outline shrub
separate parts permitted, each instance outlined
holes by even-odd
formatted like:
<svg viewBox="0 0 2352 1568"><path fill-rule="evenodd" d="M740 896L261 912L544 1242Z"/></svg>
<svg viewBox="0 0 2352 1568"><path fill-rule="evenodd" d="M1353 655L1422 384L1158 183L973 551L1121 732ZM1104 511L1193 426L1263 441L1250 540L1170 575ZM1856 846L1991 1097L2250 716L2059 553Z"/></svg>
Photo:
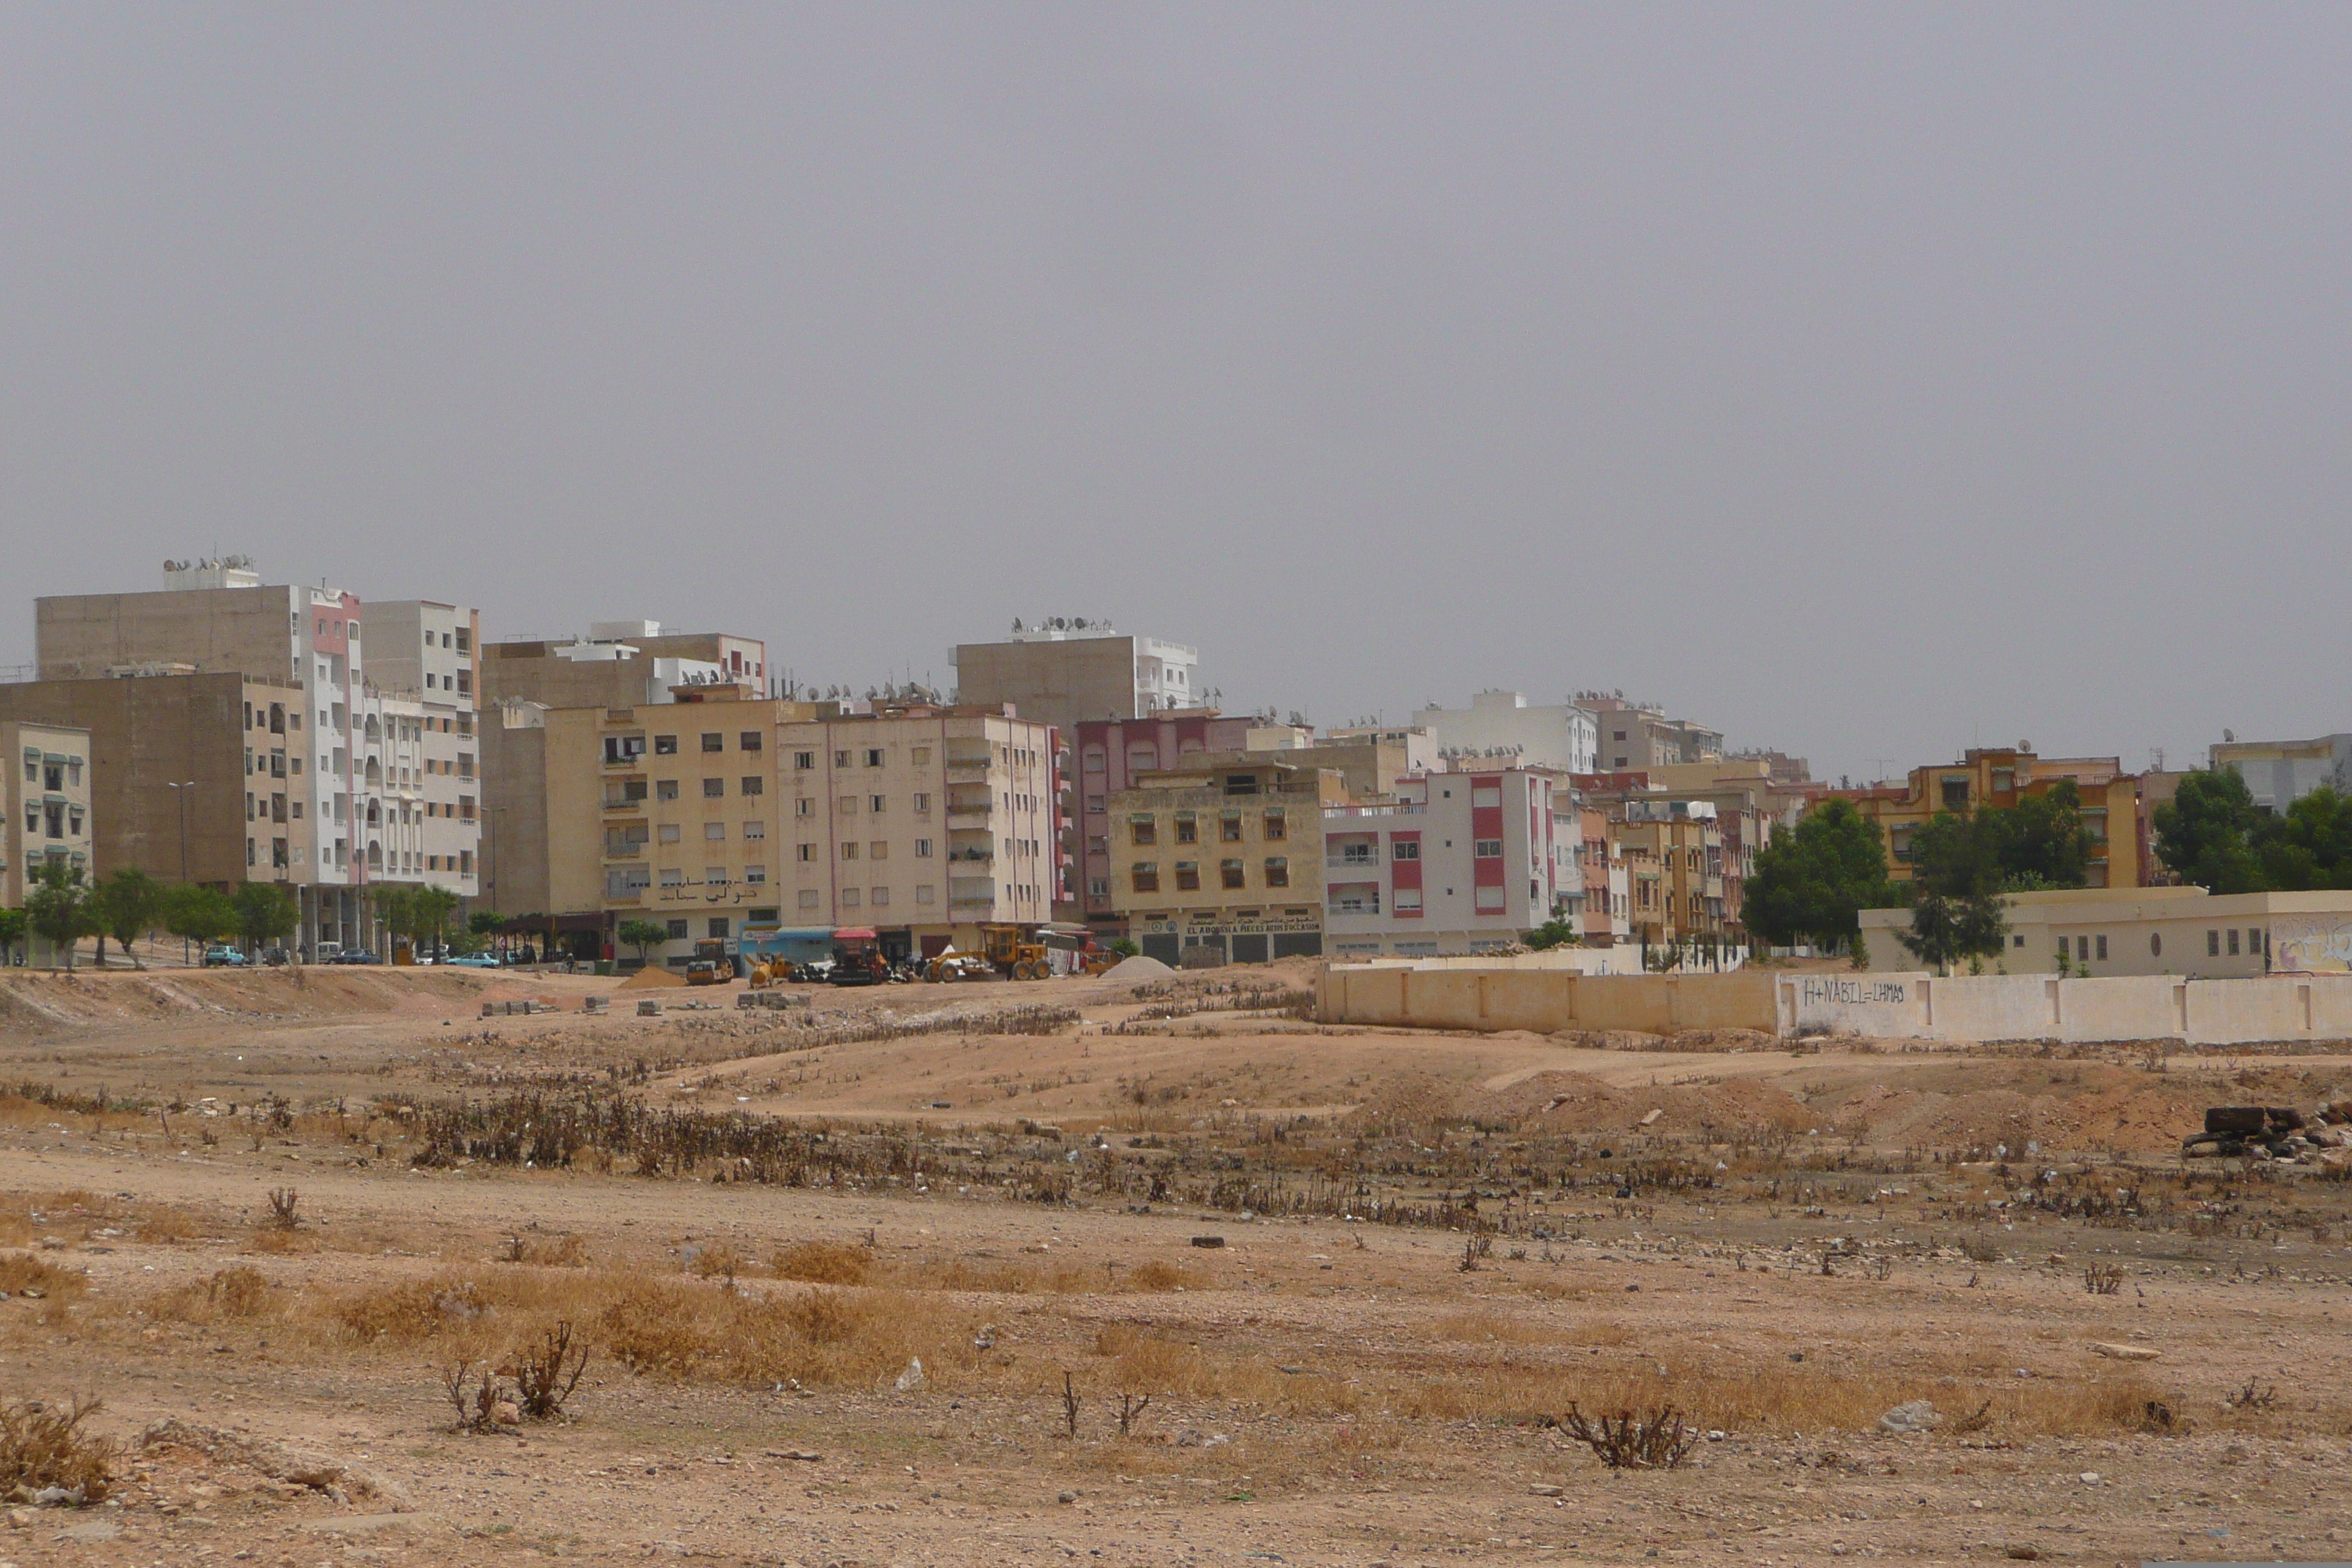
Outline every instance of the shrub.
<svg viewBox="0 0 2352 1568"><path fill-rule="evenodd" d="M119 1450L114 1441L82 1430L82 1423L100 1408L100 1401L77 1398L61 1410L37 1400L17 1401L0 1406L0 1494L24 1486L37 1491L48 1487L61 1487L89 1504L105 1499Z"/></svg>
<svg viewBox="0 0 2352 1568"><path fill-rule="evenodd" d="M778 1255L773 1261L774 1271L779 1279L822 1284L854 1286L866 1284L874 1273L875 1260L867 1249L841 1243L819 1240L801 1243Z"/></svg>

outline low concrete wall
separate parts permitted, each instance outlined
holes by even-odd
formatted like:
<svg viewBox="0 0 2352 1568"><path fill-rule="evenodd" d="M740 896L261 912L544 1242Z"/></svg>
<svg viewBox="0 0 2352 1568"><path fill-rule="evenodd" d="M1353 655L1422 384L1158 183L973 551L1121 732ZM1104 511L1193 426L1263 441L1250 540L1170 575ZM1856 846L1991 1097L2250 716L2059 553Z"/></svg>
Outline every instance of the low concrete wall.
<svg viewBox="0 0 2352 1568"><path fill-rule="evenodd" d="M2075 1043L2146 1039L2179 1039L2192 1044L2221 1045L2352 1037L2352 976L2317 974L2200 981L2163 975L2064 979L2036 975L1937 978L1924 973L1873 973L1851 975L1798 973L1779 978L1779 1026L1783 1033L1817 1030L1856 1035L1953 1040L2044 1039Z"/></svg>
<svg viewBox="0 0 2352 1568"><path fill-rule="evenodd" d="M1774 976L1763 971L1724 974L1584 975L1567 969L1416 969L1333 965L1318 981L1319 1016L1326 1022L1487 1031L1634 1030L1657 1034L1693 1028L1739 1028L1770 1032L1777 1027Z"/></svg>
<svg viewBox="0 0 2352 1568"><path fill-rule="evenodd" d="M2193 980L2164 975L2064 979L2039 975L1937 977L1923 973L1863 973L1594 975L1562 967L1333 965L1318 980L1318 1014L1323 1022L1483 1031L1625 1030L1662 1034L1688 1029L1746 1029L1787 1036L1811 1032L1956 1041L2046 1040L2072 1043L2164 1039L2200 1045L2232 1045L2309 1039L2352 1039L2352 975L2301 974L2250 979Z"/></svg>
<svg viewBox="0 0 2352 1568"><path fill-rule="evenodd" d="M1459 969L1480 971L1568 971L1586 974L1643 974L1642 948L1637 945L1622 945L1607 949L1567 946L1514 954L1480 954L1415 957L1381 956L1359 959L1336 958L1333 963L1371 968L1433 970Z"/></svg>

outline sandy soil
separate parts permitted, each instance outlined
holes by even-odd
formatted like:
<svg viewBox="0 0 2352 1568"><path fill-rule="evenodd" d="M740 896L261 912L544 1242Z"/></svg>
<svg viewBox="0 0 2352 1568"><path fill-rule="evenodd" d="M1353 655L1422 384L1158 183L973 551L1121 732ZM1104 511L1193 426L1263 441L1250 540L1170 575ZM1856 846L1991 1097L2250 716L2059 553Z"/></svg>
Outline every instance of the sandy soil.
<svg viewBox="0 0 2352 1568"><path fill-rule="evenodd" d="M97 1427L129 1442L166 1416L332 1457L342 1497L180 1446L128 1454L113 1506L12 1511L0 1563L427 1563L660 1556L801 1564L1642 1560L2336 1558L2352 1529L2352 1380L2339 1313L2352 1314L2351 1185L2183 1172L2168 1151L2217 1100L2306 1104L2352 1083L2342 1057L2054 1056L1853 1042L1816 1050L1333 1030L1215 1008L1156 1022L1129 988L1094 981L819 994L809 1009L835 1034L1055 1003L1084 1016L1047 1035L946 1031L813 1044L795 1021L734 1013L732 992L657 994L719 1009L585 1018L586 979L309 970L302 974L0 975L0 1080L165 1108L98 1112L56 1096L0 1101L0 1253L81 1275L81 1286L0 1300L8 1397L101 1396ZM630 1368L600 1340L566 1418L485 1436L454 1434L436 1369L520 1323L509 1307L409 1340L356 1340L336 1314L423 1281L583 1300L643 1281L730 1302L793 1304L837 1293L887 1319L855 1331L939 1347L920 1386L899 1390L900 1363L789 1382ZM946 1184L935 1162L833 1189L721 1178L727 1170L530 1169L487 1159L418 1167L392 1106L594 1083L667 1109L767 1118L918 1152L984 1148L992 1184ZM1363 1166L1413 1197L1479 1195L1494 1250L1465 1257L1466 1229L1255 1214L1084 1189L1054 1205L1008 1195L1040 1173L1111 1158L1206 1172ZM1552 1424L1577 1392L1671 1400L1711 1426L1679 1469L1612 1472ZM814 1240L869 1258L887 1290L780 1279L761 1262ZM252 1269L268 1306L244 1317L203 1306L230 1271ZM1909 1397L1934 1401L1941 1428L1902 1436L1875 1416ZM483 1020L479 1005L529 996L563 1011ZM299 1190L300 1226L272 1228L267 1194ZM2136 1219L2086 1209L2099 1191L2133 1191ZM696 1273L721 1248L745 1261L735 1279ZM1152 1400L1120 1436L1118 1394ZM1639 1179L1673 1163L1717 1184ZM2084 1270L2114 1268L2119 1289L2094 1295ZM1062 1373L1082 1403L1067 1436Z"/></svg>

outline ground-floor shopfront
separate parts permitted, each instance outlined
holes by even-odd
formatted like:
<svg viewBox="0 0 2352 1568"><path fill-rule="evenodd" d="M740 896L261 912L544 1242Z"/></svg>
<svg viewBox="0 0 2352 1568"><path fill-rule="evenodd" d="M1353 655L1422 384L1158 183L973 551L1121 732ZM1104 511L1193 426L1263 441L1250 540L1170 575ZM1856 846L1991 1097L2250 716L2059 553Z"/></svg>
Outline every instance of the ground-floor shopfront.
<svg viewBox="0 0 2352 1568"><path fill-rule="evenodd" d="M1321 911L1318 906L1295 906L1255 910L1206 910L1134 917L1130 934L1144 954L1173 965L1202 965L1228 963L1261 963L1295 956L1320 956L1324 952Z"/></svg>

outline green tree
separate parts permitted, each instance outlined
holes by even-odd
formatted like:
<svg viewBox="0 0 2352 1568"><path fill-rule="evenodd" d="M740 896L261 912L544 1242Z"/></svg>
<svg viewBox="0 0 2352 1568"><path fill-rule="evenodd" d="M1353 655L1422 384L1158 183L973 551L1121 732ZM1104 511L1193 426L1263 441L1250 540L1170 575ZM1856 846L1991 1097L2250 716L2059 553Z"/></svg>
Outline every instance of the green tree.
<svg viewBox="0 0 2352 1568"><path fill-rule="evenodd" d="M2080 791L2074 781L2066 778L2041 794L2027 795L2012 807L1987 807L1979 817L1990 819L1994 849L2009 890L2022 890L2030 887L2060 889L2085 887L2089 858L2095 842L2082 815Z"/></svg>
<svg viewBox="0 0 2352 1568"><path fill-rule="evenodd" d="M103 965L105 935L111 934L137 968L144 969L132 946L136 938L160 922L163 910L166 890L163 885L138 867L126 867L96 886L92 901L100 937L98 962Z"/></svg>
<svg viewBox="0 0 2352 1568"><path fill-rule="evenodd" d="M32 931L65 952L67 971L74 969L75 942L92 930L91 890L80 868L58 858L47 858L30 872L37 885L26 900L26 913Z"/></svg>
<svg viewBox="0 0 2352 1568"><path fill-rule="evenodd" d="M166 889L163 900L162 920L164 929L186 941L206 946L236 931L237 915L227 896L215 889L185 882Z"/></svg>
<svg viewBox="0 0 2352 1568"><path fill-rule="evenodd" d="M290 936L299 923L299 907L291 889L282 883L248 881L239 884L228 899L236 919L236 931L247 943L257 946Z"/></svg>
<svg viewBox="0 0 2352 1568"><path fill-rule="evenodd" d="M438 950L446 927L460 903L459 896L449 889L425 884L415 889L411 931L419 946L427 950Z"/></svg>
<svg viewBox="0 0 2352 1568"><path fill-rule="evenodd" d="M417 889L413 885L395 883L380 883L372 889L372 900L376 919L383 923L388 937L386 958L390 957L389 949L397 945L399 939L412 935L415 918L415 898Z"/></svg>
<svg viewBox="0 0 2352 1568"><path fill-rule="evenodd" d="M2254 853L2266 887L2280 890L2338 889L2352 887L2352 798L2323 785L2290 804L2284 815L2259 817L2253 839Z"/></svg>
<svg viewBox="0 0 2352 1568"><path fill-rule="evenodd" d="M1930 887L1919 894L1913 906L1913 921L1909 932L1897 933L1899 942L1918 959L1942 973L1949 973L1952 965L1962 959L1993 957L2002 952L2009 925L1999 892L1979 892L1956 897Z"/></svg>
<svg viewBox="0 0 2352 1568"><path fill-rule="evenodd" d="M0 908L0 963L7 963L16 951L26 940L30 929L28 917L24 910Z"/></svg>
<svg viewBox="0 0 2352 1568"><path fill-rule="evenodd" d="M2255 847L2266 816L2253 801L2241 775L2232 770L2194 770L2180 781L2173 801L2158 805L2153 814L2158 856L2186 881L2218 894L2266 890L2267 881Z"/></svg>
<svg viewBox="0 0 2352 1568"><path fill-rule="evenodd" d="M2006 882L2000 857L2001 835L1998 821L1989 812L1966 816L1940 811L1911 832L1908 851L1918 894L1934 893L1952 901L1983 896L2000 891Z"/></svg>
<svg viewBox="0 0 2352 1568"><path fill-rule="evenodd" d="M508 924L506 917L489 910L476 909L467 914L465 930L476 940L478 946L497 942L502 949L504 944L501 939Z"/></svg>
<svg viewBox="0 0 2352 1568"><path fill-rule="evenodd" d="M1565 919L1555 917L1538 928L1523 932L1522 942L1531 950L1540 951L1564 945L1575 945L1579 940L1570 921Z"/></svg>
<svg viewBox="0 0 2352 1568"><path fill-rule="evenodd" d="M643 919L632 919L621 922L615 933L621 942L636 947L641 964L649 962L647 950L653 945L668 941L667 928L659 922Z"/></svg>
<svg viewBox="0 0 2352 1568"><path fill-rule="evenodd" d="M1855 940L1860 909L1891 907L1901 901L1888 880L1881 829L1847 801L1832 799L1809 811L1793 830L1757 853L1755 872L1745 883L1743 911L1748 927L1769 944L1787 947L1806 941L1828 949Z"/></svg>

